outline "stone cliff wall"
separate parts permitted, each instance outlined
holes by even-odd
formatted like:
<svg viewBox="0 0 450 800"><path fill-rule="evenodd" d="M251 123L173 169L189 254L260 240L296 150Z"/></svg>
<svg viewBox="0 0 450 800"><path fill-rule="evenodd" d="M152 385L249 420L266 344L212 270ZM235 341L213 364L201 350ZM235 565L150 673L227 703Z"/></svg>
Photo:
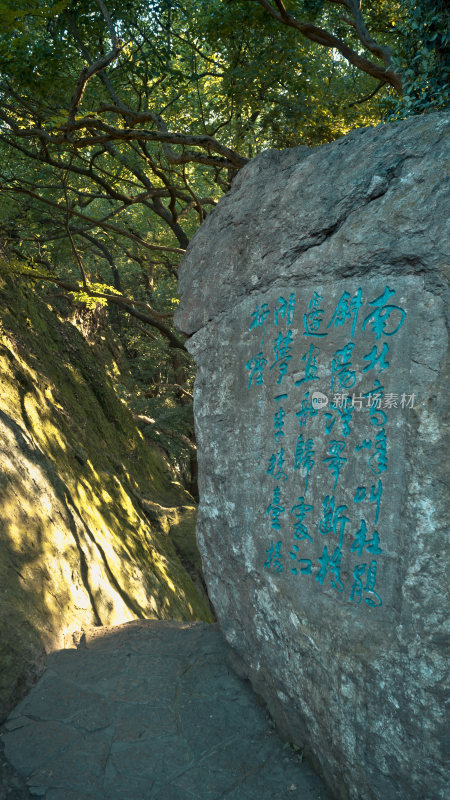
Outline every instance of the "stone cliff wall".
<svg viewBox="0 0 450 800"><path fill-rule="evenodd" d="M105 373L105 364L99 363L79 332L69 323L62 324L44 304L0 279L0 719L4 718L42 669L46 652L65 645L73 646L72 634L87 625L112 625L138 618L211 619L208 602L201 588L194 584L181 562L176 547L187 549L194 532L195 507L191 495L170 479L161 454L145 442Z"/></svg>
<svg viewBox="0 0 450 800"><path fill-rule="evenodd" d="M286 736L305 749L339 800L444 800L448 785L444 765L444 696L448 586L444 574L448 546L444 484L448 459L443 420L447 404L445 299L448 238L448 114L439 114L357 132L327 146L265 152L246 166L192 241L180 272L181 304L176 318L179 328L192 336L188 345L198 364L195 399L201 501L197 534L207 583L221 626L239 661Z"/></svg>

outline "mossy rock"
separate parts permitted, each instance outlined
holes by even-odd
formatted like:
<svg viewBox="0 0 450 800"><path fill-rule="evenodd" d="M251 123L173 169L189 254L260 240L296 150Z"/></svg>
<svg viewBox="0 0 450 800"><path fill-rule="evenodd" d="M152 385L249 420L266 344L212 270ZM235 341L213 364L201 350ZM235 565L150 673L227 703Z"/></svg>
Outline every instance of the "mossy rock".
<svg viewBox="0 0 450 800"><path fill-rule="evenodd" d="M0 459L0 587L0 674L6 675L0 684L0 719L18 700L42 668L42 653L72 641L72 633L86 625L113 625L137 618L171 618L181 620L212 620L208 599L198 578L201 569L193 524L195 510L191 496L181 485L172 482L160 453L145 441L98 359L75 327L64 322L31 292L20 290L14 282L0 282Z"/></svg>
<svg viewBox="0 0 450 800"><path fill-rule="evenodd" d="M178 517L170 527L170 537L181 559L187 566L190 571L195 570L198 574L202 575L202 566L200 554L197 547L195 531L196 531L197 513L197 508L194 506L188 506L181 509Z"/></svg>

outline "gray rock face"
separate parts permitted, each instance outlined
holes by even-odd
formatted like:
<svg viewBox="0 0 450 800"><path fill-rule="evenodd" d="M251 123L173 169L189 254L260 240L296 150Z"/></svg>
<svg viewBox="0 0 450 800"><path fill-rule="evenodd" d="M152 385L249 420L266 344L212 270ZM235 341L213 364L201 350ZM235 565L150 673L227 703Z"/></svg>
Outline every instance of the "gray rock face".
<svg viewBox="0 0 450 800"><path fill-rule="evenodd" d="M444 364L447 343L444 312L446 230L445 151L450 115L438 114L354 133L334 143L312 150L269 151L249 162L192 241L180 273L181 302L176 324L192 336L188 343L198 365L195 400L201 503L197 533L208 587L220 624L243 670L266 701L282 732L308 754L337 798L344 800L437 800L446 796L447 782L444 765L445 622L448 614L448 582L444 578L446 539L444 484L447 450L442 436L446 399Z"/></svg>

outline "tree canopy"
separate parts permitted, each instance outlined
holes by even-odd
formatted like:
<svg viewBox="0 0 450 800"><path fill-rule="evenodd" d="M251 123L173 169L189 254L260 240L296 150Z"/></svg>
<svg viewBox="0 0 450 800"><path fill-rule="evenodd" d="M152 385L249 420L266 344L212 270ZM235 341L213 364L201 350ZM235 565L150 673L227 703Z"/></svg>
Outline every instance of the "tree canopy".
<svg viewBox="0 0 450 800"><path fill-rule="evenodd" d="M350 0L44 0L2 0L0 16L0 237L8 253L8 268L20 273L37 288L85 305L106 304L130 354L135 352L143 391L134 404L141 416L163 412L155 403L177 395L177 404L189 406L192 372L182 339L170 321L176 304L177 267L191 237L248 159L267 148L329 142L355 127L378 124L384 120L448 107L448 11L441 0L380 0L375 4ZM166 413L160 426L169 430L173 419ZM184 416L179 433L187 430Z"/></svg>

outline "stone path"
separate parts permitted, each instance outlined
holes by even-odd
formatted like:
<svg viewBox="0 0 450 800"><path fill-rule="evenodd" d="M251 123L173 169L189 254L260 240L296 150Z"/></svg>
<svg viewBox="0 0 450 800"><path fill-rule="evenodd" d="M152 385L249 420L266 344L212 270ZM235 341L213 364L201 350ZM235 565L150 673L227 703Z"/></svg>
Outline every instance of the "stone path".
<svg viewBox="0 0 450 800"><path fill-rule="evenodd" d="M216 625L153 621L139 621L112 628L95 629L83 637L77 649L59 651L49 657L46 673L3 725L0 738L6 758L2 784L5 799L16 800L36 796L51 800L324 800L327 795L320 780L289 746L282 743L250 687L226 665L227 647Z"/></svg>

